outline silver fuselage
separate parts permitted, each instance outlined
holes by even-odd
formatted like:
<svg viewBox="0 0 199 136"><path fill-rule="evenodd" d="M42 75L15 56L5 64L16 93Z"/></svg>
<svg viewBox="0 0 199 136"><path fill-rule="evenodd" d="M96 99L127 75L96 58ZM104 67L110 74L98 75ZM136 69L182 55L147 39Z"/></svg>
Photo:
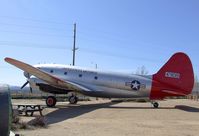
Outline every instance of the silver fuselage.
<svg viewBox="0 0 199 136"><path fill-rule="evenodd" d="M42 64L44 65L34 65L41 70L53 75L54 76L66 81L70 81L74 83L78 84L87 88L91 91L83 91L79 93L81 93L90 96L96 97L115 98L139 98L143 97L144 98L148 98L150 95L152 80L151 81L151 76L145 76L126 74L117 73L109 72L104 72L97 70L90 70L72 66L63 65L59 65L51 64L53 65L46 64ZM29 79L31 87L36 87L36 84L41 83L45 83L45 82L38 79L39 78L32 77ZM140 82L139 89L135 90L133 90L131 85L132 81L138 81Z"/></svg>

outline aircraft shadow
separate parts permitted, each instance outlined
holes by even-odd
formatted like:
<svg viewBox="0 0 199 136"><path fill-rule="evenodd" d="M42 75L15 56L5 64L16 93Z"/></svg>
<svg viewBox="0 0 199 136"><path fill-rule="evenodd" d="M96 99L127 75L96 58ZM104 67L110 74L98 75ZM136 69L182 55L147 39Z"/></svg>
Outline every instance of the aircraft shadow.
<svg viewBox="0 0 199 136"><path fill-rule="evenodd" d="M119 109L152 109L156 110L161 109L174 109L174 107L161 107L157 109L155 109L152 107L129 107L113 106L114 105L120 102L110 102L108 103L97 104L79 105L75 105L63 106L59 106L59 110L58 108L57 110L47 114L46 116L45 114L46 121L47 119L47 124L52 124L60 122L68 119L77 117L86 113L88 113L101 108Z"/></svg>
<svg viewBox="0 0 199 136"><path fill-rule="evenodd" d="M45 116L46 120L47 118L47 124L52 124L60 122L64 120L71 119L69 118L74 118L78 116L82 115L86 113L88 113L97 109L104 108L106 108L114 104L117 104L115 103L110 102L108 103L96 104L80 105L74 105L62 106L58 106L59 110L58 108L57 110L50 113L46 115Z"/></svg>
<svg viewBox="0 0 199 136"><path fill-rule="evenodd" d="M152 109L156 110L167 109L176 109L173 107L161 107L157 108L151 107L119 107L121 106L114 107L110 106L112 107L108 107L106 108L117 109Z"/></svg>
<svg viewBox="0 0 199 136"><path fill-rule="evenodd" d="M116 109L151 109L158 110L171 109L175 109L182 110L188 112L199 112L199 108L192 107L183 105L178 105L174 107L159 107L158 109L154 108L153 107L149 105L149 107L130 107L127 107L115 105L121 102L109 102L107 103L92 104L82 105L68 105L64 106L62 105L55 107L58 108L58 109L45 115L46 120L48 125L57 123L68 119L77 117L82 115L93 111L99 109L103 108Z"/></svg>
<svg viewBox="0 0 199 136"><path fill-rule="evenodd" d="M182 105L178 105L174 107L177 109L182 110L188 112L199 112L199 108L188 106Z"/></svg>

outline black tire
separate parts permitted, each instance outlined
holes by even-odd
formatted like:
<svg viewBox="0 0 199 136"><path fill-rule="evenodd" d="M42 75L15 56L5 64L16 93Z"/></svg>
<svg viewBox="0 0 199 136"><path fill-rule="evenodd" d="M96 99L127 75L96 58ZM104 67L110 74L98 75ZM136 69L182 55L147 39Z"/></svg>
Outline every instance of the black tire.
<svg viewBox="0 0 199 136"><path fill-rule="evenodd" d="M153 103L154 108L158 108L159 106L160 105L156 102Z"/></svg>
<svg viewBox="0 0 199 136"><path fill-rule="evenodd" d="M69 99L69 103L72 104L76 104L78 101L78 97L76 96L70 96Z"/></svg>
<svg viewBox="0 0 199 136"><path fill-rule="evenodd" d="M50 96L48 97L47 97L46 101L46 105L49 107L54 107L56 104L57 100L54 96Z"/></svg>

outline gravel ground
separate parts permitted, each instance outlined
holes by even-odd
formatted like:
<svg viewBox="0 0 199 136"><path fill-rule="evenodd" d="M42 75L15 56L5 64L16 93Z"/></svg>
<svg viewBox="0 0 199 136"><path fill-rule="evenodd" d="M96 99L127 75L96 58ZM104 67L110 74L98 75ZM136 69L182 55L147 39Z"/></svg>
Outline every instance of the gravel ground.
<svg viewBox="0 0 199 136"><path fill-rule="evenodd" d="M114 103L108 100L91 101L85 102L80 102L76 105L71 105L66 102L60 103L57 104L56 108L45 108L43 113L48 124L48 128L40 128L33 130L22 130L15 132L24 136L72 136L76 135L81 136L199 136L199 101L197 101L178 99L180 100L168 100L159 102L161 108L157 109L153 108L150 103L123 102L119 103L114 102ZM13 100L13 104L20 104L24 103L29 104L38 104L45 105L45 102L40 100ZM26 122L27 122L35 118L33 117L26 117L22 116L21 119ZM35 114L36 117L39 114Z"/></svg>

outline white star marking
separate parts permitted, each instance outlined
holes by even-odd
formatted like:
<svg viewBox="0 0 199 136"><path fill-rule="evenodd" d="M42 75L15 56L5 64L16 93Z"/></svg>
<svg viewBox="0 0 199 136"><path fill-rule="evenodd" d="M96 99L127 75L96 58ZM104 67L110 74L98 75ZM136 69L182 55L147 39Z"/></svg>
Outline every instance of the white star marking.
<svg viewBox="0 0 199 136"><path fill-rule="evenodd" d="M131 85L133 85L133 89L134 89L138 90L139 84L136 82L135 82Z"/></svg>

